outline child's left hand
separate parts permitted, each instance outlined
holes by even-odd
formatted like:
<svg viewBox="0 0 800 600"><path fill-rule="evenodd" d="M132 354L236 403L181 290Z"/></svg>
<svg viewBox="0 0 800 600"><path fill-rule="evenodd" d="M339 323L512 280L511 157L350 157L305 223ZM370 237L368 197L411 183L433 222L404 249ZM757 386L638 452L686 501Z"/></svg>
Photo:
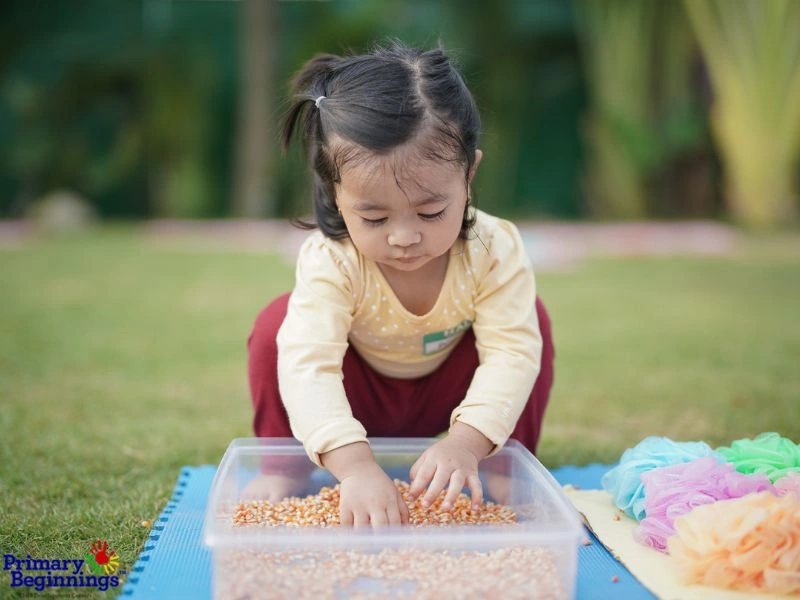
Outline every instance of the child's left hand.
<svg viewBox="0 0 800 600"><path fill-rule="evenodd" d="M424 507L430 506L443 489L450 483L444 500L441 506L443 510L450 510L464 486L468 487L472 501L472 509L477 511L483 500L482 484L478 475L478 462L486 456L494 445L475 428L457 421L450 430L447 437L435 443L424 452L411 467L410 472L411 483L410 494L412 498L417 498L428 487L422 501Z"/></svg>

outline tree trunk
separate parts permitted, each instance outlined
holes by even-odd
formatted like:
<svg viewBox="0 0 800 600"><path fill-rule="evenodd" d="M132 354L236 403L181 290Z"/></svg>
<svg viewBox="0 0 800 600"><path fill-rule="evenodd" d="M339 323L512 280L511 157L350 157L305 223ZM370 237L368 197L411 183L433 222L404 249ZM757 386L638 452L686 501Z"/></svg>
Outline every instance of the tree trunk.
<svg viewBox="0 0 800 600"><path fill-rule="evenodd" d="M796 223L798 215L798 193L797 168L800 157L800 43L796 34L800 20L800 2L775 0L768 2L749 0L741 2L686 0L685 5L704 55L715 92L715 99L711 111L712 130L720 152L725 173L725 194L729 210L737 223L756 228L769 228Z"/></svg>
<svg viewBox="0 0 800 600"><path fill-rule="evenodd" d="M797 181L797 153L785 150L775 129L765 126L765 118L761 115L751 113L752 117L748 122L745 115L721 98L713 108L712 123L726 171L725 194L729 209L736 222L752 228L771 228L796 222L798 190Z"/></svg>
<svg viewBox="0 0 800 600"><path fill-rule="evenodd" d="M274 111L271 84L274 78L275 0L244 0L240 6L240 24L239 28L240 48L238 87L239 91L233 191L233 216L251 218L274 215L276 204L271 193L270 167L272 162L274 125L271 121Z"/></svg>

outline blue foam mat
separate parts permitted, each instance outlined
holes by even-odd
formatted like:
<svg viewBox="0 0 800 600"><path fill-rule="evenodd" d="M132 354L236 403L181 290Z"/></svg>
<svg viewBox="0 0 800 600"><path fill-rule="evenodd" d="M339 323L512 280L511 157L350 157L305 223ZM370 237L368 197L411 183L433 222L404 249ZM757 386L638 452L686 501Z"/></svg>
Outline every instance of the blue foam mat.
<svg viewBox="0 0 800 600"><path fill-rule="evenodd" d="M202 600L211 598L211 560L209 551L202 545L202 531L209 490L216 470L215 466L206 465L197 467L184 467L181 471L171 499L155 524L141 554L131 570L119 598L124 599L170 600L183 599ZM648 600L656 598L633 577L624 566L613 558L590 532L586 534L592 541L592 545L579 547L579 564L576 597L580 600L615 600L619 598ZM584 467L566 466L553 471L554 477L562 484L571 484L584 489L596 489L600 487L600 478L611 466L595 464Z"/></svg>

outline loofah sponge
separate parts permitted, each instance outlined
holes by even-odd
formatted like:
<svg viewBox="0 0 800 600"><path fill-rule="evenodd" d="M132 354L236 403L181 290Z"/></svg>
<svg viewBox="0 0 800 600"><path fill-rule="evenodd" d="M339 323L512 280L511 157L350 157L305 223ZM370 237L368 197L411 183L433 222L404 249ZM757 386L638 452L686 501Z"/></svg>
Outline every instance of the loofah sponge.
<svg viewBox="0 0 800 600"><path fill-rule="evenodd" d="M675 522L676 535L669 539L668 548L686 582L736 589L741 591L792 594L800 593L800 499L792 492L779 497L767 491L730 500L723 500L696 508L690 512L677 518Z"/></svg>
<svg viewBox="0 0 800 600"><path fill-rule="evenodd" d="M745 438L734 441L730 447L721 447L716 450L741 473L765 473L773 482L792 473L800 473L800 446L774 432L765 432L753 439Z"/></svg>
<svg viewBox="0 0 800 600"><path fill-rule="evenodd" d="M645 515L644 499L645 491L641 479L642 474L653 469L692 461L702 457L713 456L721 463L724 459L715 453L709 445L703 442L675 442L665 437L650 436L632 448L627 449L622 455L619 465L608 471L602 478L602 487L611 494L615 505L637 521L641 521Z"/></svg>
<svg viewBox="0 0 800 600"><path fill-rule="evenodd" d="M720 463L713 457L705 457L689 462L651 470L642 474L641 478L645 489L644 506L646 515L634 532L634 536L639 542L662 551L666 551L667 539L674 534L674 523L675 519L699 506L711 504L719 500L738 498L751 493L774 490L769 479L764 475L745 475L736 471L731 463Z"/></svg>

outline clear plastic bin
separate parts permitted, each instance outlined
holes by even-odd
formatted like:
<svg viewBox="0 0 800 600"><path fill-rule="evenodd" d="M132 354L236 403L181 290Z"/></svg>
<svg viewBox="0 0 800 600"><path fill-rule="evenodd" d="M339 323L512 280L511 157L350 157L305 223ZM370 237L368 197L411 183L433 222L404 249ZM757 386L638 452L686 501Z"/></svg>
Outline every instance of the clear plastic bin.
<svg viewBox="0 0 800 600"><path fill-rule="evenodd" d="M337 484L329 473L313 465L298 442L288 438L243 438L232 441L220 464L211 489L204 527L204 542L212 550L214 598L242 598L422 598L574 598L578 548L582 535L581 520L551 475L527 449L512 439L497 455L480 463L485 499L511 506L518 516L517 525L415 526L392 527L379 531L338 527L236 526L233 519L238 504L259 499L245 488L259 474L274 472L294 477L305 494L316 494L323 487ZM369 441L379 464L392 477L407 481L409 468L423 451L437 440L420 438L376 438Z"/></svg>

